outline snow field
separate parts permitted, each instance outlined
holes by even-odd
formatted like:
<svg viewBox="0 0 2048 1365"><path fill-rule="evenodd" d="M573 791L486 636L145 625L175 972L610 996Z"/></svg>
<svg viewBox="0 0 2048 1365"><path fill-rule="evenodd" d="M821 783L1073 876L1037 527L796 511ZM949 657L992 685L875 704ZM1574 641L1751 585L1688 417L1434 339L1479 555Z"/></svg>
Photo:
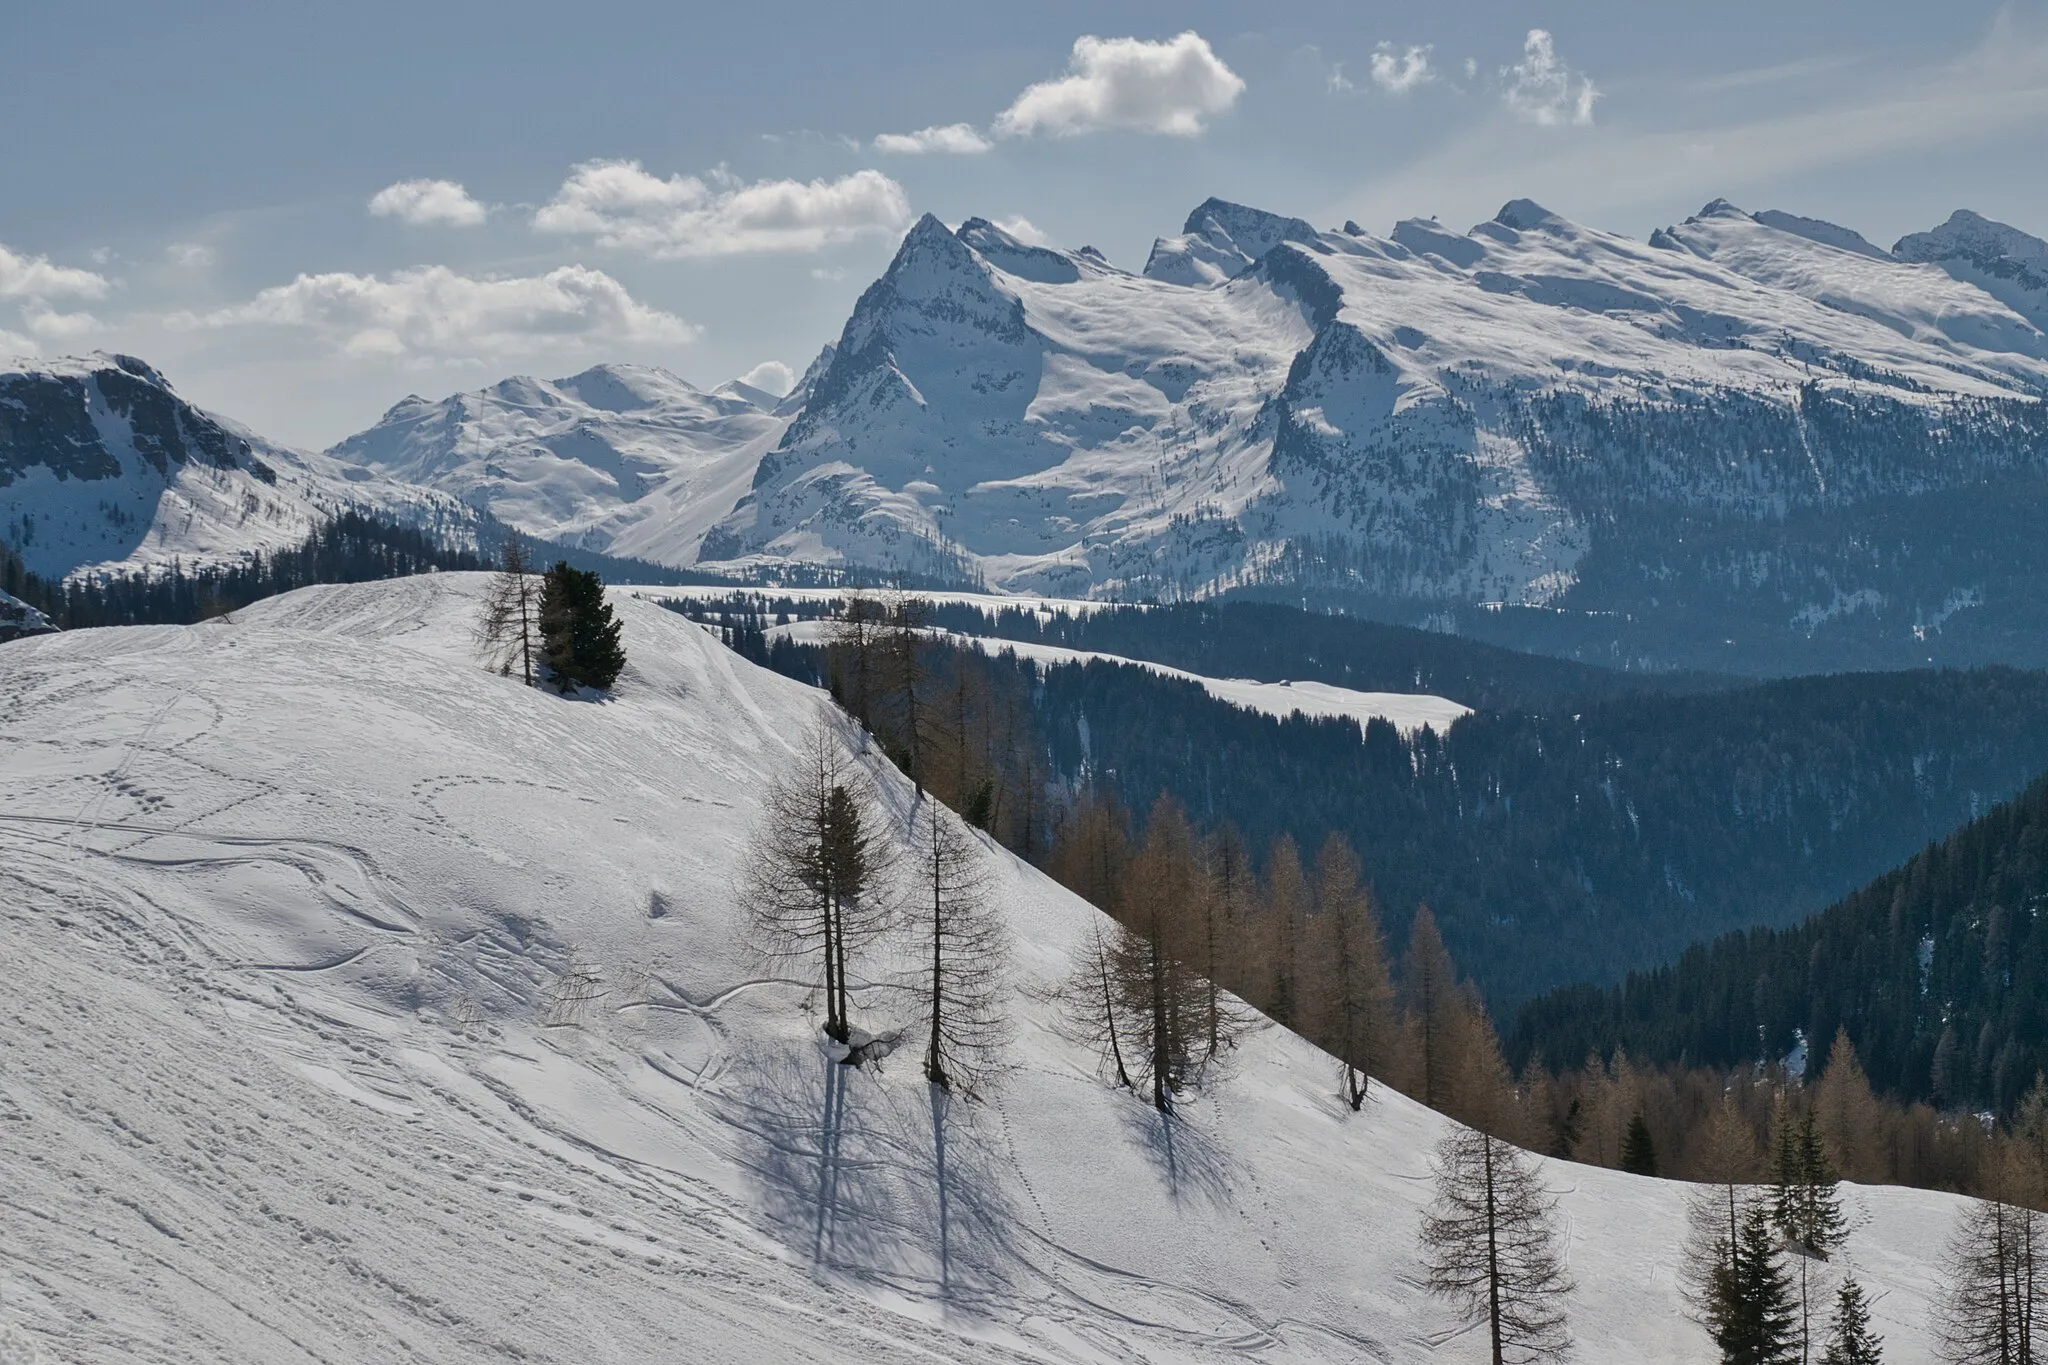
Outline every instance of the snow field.
<svg viewBox="0 0 2048 1365"><path fill-rule="evenodd" d="M1172 1125L1102 1083L1038 998L1095 912L999 850L988 853L1018 948L1014 1067L986 1104L937 1103L907 1054L862 1071L830 1064L803 984L760 971L741 949L730 884L762 792L827 705L818 693L745 664L679 615L615 592L632 664L609 700L562 700L482 671L467 650L481 577L438 576L290 593L206 626L86 631L17 642L0 649L0 976L0 1338L60 1361L576 1361L1478 1361L1483 1343L1419 1290L1413 1236L1441 1118L1383 1091L1357 1116L1337 1103L1330 1059L1279 1029L1258 1030ZM1566 1223L1583 1362L1709 1361L1706 1337L1681 1319L1676 1287L1683 1186L1547 1162ZM1892 1360L1925 1361L1929 1262L1959 1202L1923 1191L1863 1190L1850 1255L1873 1291ZM856 1021L879 1033L914 1021L893 961L865 963ZM607 989L574 1023L543 1027L548 991L572 961L597 969ZM907 785L875 764L893 820L910 813Z"/></svg>

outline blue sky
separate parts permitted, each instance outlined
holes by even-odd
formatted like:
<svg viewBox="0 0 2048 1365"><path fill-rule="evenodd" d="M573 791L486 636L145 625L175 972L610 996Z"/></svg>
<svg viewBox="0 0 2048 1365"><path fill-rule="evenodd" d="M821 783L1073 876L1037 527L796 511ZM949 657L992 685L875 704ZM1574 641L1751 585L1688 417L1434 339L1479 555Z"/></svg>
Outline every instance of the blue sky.
<svg viewBox="0 0 2048 1365"><path fill-rule="evenodd" d="M1834 219L1885 245L1964 206L2048 236L2048 1L1919 3L1732 0L1715 6L1626 3L972 5L403 4L170 6L116 2L16 7L0 67L0 351L131 350L154 361L191 397L290 444L325 445L365 425L408 391L435 396L516 373L562 375L606 359L661 364L704 386L747 372L771 381L831 339L914 215L986 216L1061 245L1092 244L1131 269L1208 194L1382 233L1399 217L1434 214L1462 228L1522 195L1589 224L1641 236L1716 197Z"/></svg>

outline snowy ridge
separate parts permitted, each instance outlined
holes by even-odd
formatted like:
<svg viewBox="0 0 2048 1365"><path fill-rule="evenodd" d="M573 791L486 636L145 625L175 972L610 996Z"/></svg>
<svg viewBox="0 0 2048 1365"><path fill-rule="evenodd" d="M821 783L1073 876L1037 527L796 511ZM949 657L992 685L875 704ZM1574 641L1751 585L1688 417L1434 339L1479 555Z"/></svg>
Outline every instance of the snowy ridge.
<svg viewBox="0 0 2048 1365"><path fill-rule="evenodd" d="M0 370L0 537L16 549L32 573L59 578L73 573L237 560L253 552L281 549L301 542L312 528L342 510L364 509L407 524L436 527L459 538L475 519L447 495L391 482L353 465L272 445L238 424L188 405L156 369L133 357L98 354L92 357L12 361Z"/></svg>
<svg viewBox="0 0 2048 1365"><path fill-rule="evenodd" d="M704 537L702 559L742 564L777 557L975 575L1004 590L1083 596L1203 595L1254 582L1295 581L1413 601L1553 603L1577 585L1579 566L1623 504L1659 515L1709 513L1759 527L1799 508L1842 509L1878 493L1916 495L2012 472L2039 475L2040 454L2000 403L2034 415L2048 386L2048 337L2024 311L1949 269L1892 258L1845 228L1775 212L1753 217L1721 201L1645 243L1579 225L1523 199L1461 235L1428 220L1404 220L1385 239L1210 200L1132 276L1092 254L1025 246L980 218L952 230L927 215L857 306L803 412L759 465L749 494ZM1873 444L1852 432L1861 423L1886 434Z"/></svg>
<svg viewBox="0 0 2048 1365"><path fill-rule="evenodd" d="M440 489L524 532L594 550L670 564L691 563L705 529L743 494L761 454L775 443L802 402L803 387L784 400L734 380L707 393L660 369L614 363L551 382L521 376L432 403L413 395L392 408L377 424L330 449L329 457L395 480Z"/></svg>
<svg viewBox="0 0 2048 1365"><path fill-rule="evenodd" d="M566 701L485 673L466 648L481 578L438 576L290 593L206 626L82 631L11 643L0 679L0 858L11 892L1 899L0 1118L0 1344L27 1340L55 1360L636 1362L676 1353L720 1365L898 1361L1477 1362L1484 1345L1416 1287L1414 1233L1439 1118L1385 1091L1354 1117L1335 1098L1331 1060L1277 1028L1256 1031L1168 1134L1142 1102L1109 1090L1024 988L1012 1069L988 1103L934 1107L913 1063L854 1072L821 1052L804 986L762 974L739 948L730 877L764 789L827 704L820 694L747 665L678 615L615 593L633 663L608 701ZM1682 1320L1675 1281L1683 1186L1552 1161L1544 1173L1562 1200L1580 1360L1596 1365L1710 1361L1705 1335ZM1873 1293L1891 1361L1928 1362L1929 1252L1962 1205L1939 1193L1863 1188L1848 1257ZM1055 978L1095 912L993 848L988 855L1026 988ZM606 991L573 1026L542 1027L543 996L574 959L598 971ZM860 1023L899 1028L906 1007L885 963L870 963L856 997ZM893 771L876 772L898 819L913 797Z"/></svg>

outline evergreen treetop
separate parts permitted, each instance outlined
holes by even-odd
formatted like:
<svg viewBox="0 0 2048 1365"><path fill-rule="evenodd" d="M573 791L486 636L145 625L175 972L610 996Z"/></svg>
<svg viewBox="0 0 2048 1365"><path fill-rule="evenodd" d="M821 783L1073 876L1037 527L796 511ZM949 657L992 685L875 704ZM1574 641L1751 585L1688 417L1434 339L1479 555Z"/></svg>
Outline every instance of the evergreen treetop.
<svg viewBox="0 0 2048 1365"><path fill-rule="evenodd" d="M599 690L610 688L624 668L626 659L620 640L621 626L605 597L602 581L596 572L576 569L561 560L546 572L538 615L544 658L557 689L565 695L579 685Z"/></svg>

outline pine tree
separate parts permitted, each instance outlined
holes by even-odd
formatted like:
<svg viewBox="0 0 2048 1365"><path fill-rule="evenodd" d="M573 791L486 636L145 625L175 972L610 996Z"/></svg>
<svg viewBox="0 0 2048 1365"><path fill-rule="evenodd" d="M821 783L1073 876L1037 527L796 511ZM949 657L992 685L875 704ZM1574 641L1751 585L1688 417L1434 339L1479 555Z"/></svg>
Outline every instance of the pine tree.
<svg viewBox="0 0 2048 1365"><path fill-rule="evenodd" d="M921 804L912 834L914 883L906 902L908 924L919 955L918 982L928 1022L925 1074L939 1088L973 1096L995 1072L1010 1030L1002 1006L1010 949L1002 920L992 908L982 846L951 811L932 799Z"/></svg>
<svg viewBox="0 0 2048 1365"><path fill-rule="evenodd" d="M1820 1138L1816 1115L1808 1108L1795 1119L1781 1108L1772 1174L1774 1223L1787 1240L1812 1257L1825 1261L1846 1237L1847 1227L1840 1201L1837 1175Z"/></svg>
<svg viewBox="0 0 2048 1365"><path fill-rule="evenodd" d="M561 560L545 574L537 615L543 657L558 690L565 695L578 686L608 690L625 666L626 658L620 642L621 626L605 597L602 581L596 573L576 569Z"/></svg>
<svg viewBox="0 0 2048 1365"><path fill-rule="evenodd" d="M1839 1291L1828 1342L1819 1365L1882 1365L1882 1338L1871 1329L1867 1299L1860 1284L1853 1277L1845 1279Z"/></svg>
<svg viewBox="0 0 2048 1365"><path fill-rule="evenodd" d="M1715 1273L1706 1323L1726 1365L1790 1365L1801 1358L1798 1315L1791 1282L1775 1241L1768 1208L1762 1202L1751 1202L1742 1213L1737 1238Z"/></svg>
<svg viewBox="0 0 2048 1365"><path fill-rule="evenodd" d="M487 664L507 676L516 664L527 687L534 685L535 648L538 630L539 589L534 580L524 540L517 532L509 533L502 547L499 566L488 585L474 632L475 641Z"/></svg>
<svg viewBox="0 0 2048 1365"><path fill-rule="evenodd" d="M1628 1173L1653 1177L1658 1174L1658 1163L1654 1142L1644 1115L1639 1110L1629 1122L1621 1154L1620 1169Z"/></svg>
<svg viewBox="0 0 2048 1365"><path fill-rule="evenodd" d="M1691 1317L1713 1332L1721 1314L1719 1295L1723 1276L1734 1275L1745 1209L1755 1200L1748 1186L1761 1173L1762 1163L1752 1126L1729 1096L1724 1096L1691 1158L1693 1176L1701 1182L1688 1195L1688 1231L1684 1248L1682 1276Z"/></svg>
<svg viewBox="0 0 2048 1365"><path fill-rule="evenodd" d="M749 939L756 953L773 960L818 963L826 1009L825 1032L842 1044L850 1038L849 971L852 959L887 926L891 910L881 890L888 880L887 848L874 836L874 799L864 776L849 762L834 730L822 723L807 735L791 768L772 782L742 866L737 898L747 917Z"/></svg>
<svg viewBox="0 0 2048 1365"><path fill-rule="evenodd" d="M873 731L876 718L876 703L883 685L882 639L888 613L885 605L875 597L850 589L842 596L839 613L830 621L826 633L831 695L865 730Z"/></svg>
<svg viewBox="0 0 2048 1365"><path fill-rule="evenodd" d="M1556 1208L1529 1156L1505 1141L1474 1129L1454 1127L1438 1145L1433 1164L1437 1194L1420 1227L1428 1291L1451 1300L1464 1323L1486 1326L1492 1365L1562 1360L1571 1350L1565 1304L1574 1287L1563 1267L1557 1247Z"/></svg>

